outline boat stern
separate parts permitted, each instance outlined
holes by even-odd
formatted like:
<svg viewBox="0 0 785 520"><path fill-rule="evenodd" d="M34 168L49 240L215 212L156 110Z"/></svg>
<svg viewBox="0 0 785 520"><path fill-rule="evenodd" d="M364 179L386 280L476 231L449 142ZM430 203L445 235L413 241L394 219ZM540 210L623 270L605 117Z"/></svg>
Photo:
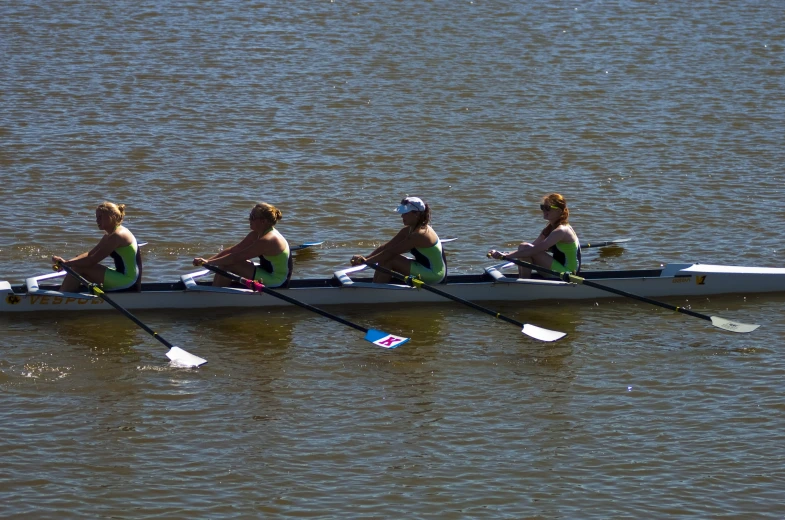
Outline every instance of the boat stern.
<svg viewBox="0 0 785 520"><path fill-rule="evenodd" d="M12 287L9 282L5 281L0 281L0 301L2 301L4 306L12 306L20 304L21 300L20 296L15 294Z"/></svg>

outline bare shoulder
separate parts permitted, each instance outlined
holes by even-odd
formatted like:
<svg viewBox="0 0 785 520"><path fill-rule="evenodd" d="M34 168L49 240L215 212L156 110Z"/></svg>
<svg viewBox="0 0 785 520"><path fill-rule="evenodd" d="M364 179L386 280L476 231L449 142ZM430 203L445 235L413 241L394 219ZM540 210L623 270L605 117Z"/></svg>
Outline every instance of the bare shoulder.
<svg viewBox="0 0 785 520"><path fill-rule="evenodd" d="M564 235L563 241L573 242L577 242L578 238L576 233L570 224L562 225L557 229L563 230Z"/></svg>
<svg viewBox="0 0 785 520"><path fill-rule="evenodd" d="M560 242L572 242L577 241L577 236L572 227L568 225L563 224L554 229L551 234L556 236Z"/></svg>
<svg viewBox="0 0 785 520"><path fill-rule="evenodd" d="M99 246L107 247L114 249L129 245L134 242L134 236L127 228L120 226L111 233L104 235L99 242Z"/></svg>
<svg viewBox="0 0 785 520"><path fill-rule="evenodd" d="M274 230L274 232L264 235L259 239L269 244L272 248L279 251L283 251L288 243L282 234L278 230Z"/></svg>
<svg viewBox="0 0 785 520"><path fill-rule="evenodd" d="M134 235L124 226L120 226L109 236L113 236L113 240L117 245L119 247L132 244L135 239Z"/></svg>
<svg viewBox="0 0 785 520"><path fill-rule="evenodd" d="M259 255L265 256L276 255L284 251L287 246L287 243L283 236L276 230L261 235L251 232L252 240L247 247L242 250L246 260ZM245 240L250 239L247 236Z"/></svg>
<svg viewBox="0 0 785 520"><path fill-rule="evenodd" d="M421 247L429 247L436 244L439 238L435 231L430 226L426 226L418 230L413 234L416 242L416 246Z"/></svg>

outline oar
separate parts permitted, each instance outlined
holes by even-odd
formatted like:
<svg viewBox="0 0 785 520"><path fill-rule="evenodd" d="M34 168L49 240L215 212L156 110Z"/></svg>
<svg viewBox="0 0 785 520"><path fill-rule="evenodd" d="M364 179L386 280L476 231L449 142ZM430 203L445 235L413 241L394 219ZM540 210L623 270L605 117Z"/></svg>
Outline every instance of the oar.
<svg viewBox="0 0 785 520"><path fill-rule="evenodd" d="M410 338L393 335L376 329L368 329L344 319L329 313L311 305L269 288L260 283L240 276L236 274L210 264L204 263L202 267L227 278L248 288L255 292L265 293L290 303L301 307L365 333L364 339L382 348L391 349L408 342Z"/></svg>
<svg viewBox="0 0 785 520"><path fill-rule="evenodd" d="M104 300L151 335L156 339L169 348L169 350L166 354L169 359L179 365L190 367L198 367L207 363L207 360L191 354L177 346L172 345L157 333L151 329L128 311L114 301L100 288L98 284L90 282L66 265L58 263L56 267L61 268L87 286L90 291Z"/></svg>
<svg viewBox="0 0 785 520"><path fill-rule="evenodd" d="M609 241L593 242L581 243L580 246L581 249L596 248L604 247L614 245L625 243L631 240L631 238L623 238L625 239L607 240ZM443 240L442 242L448 242L456 239L454 238L452 239Z"/></svg>
<svg viewBox="0 0 785 520"><path fill-rule="evenodd" d="M319 242L308 242L289 248L292 252L301 250L320 245L325 242L321 241ZM448 238L440 241L443 243L451 242L458 239L456 238ZM143 243L139 246L145 245L147 243Z"/></svg>
<svg viewBox="0 0 785 520"><path fill-rule="evenodd" d="M476 310L483 312L501 320L515 325L522 328L522 333L535 339L547 342L556 341L567 335L565 333L546 329L529 324L525 324L504 316L499 313L435 288L422 282L421 280L410 275L405 275L388 269L377 264L372 263L367 265L373 269L385 273L405 282L409 286L420 289L424 289L449 299L466 305Z"/></svg>
<svg viewBox="0 0 785 520"><path fill-rule="evenodd" d="M600 247L604 247L623 243L627 242L631 240L629 237L624 239L619 239L607 241L597 242L591 242L584 244L580 244L581 249L593 248Z"/></svg>
<svg viewBox="0 0 785 520"><path fill-rule="evenodd" d="M633 294L587 280L579 276L569 273L560 273L546 268L504 255L500 255L501 259L508 261L520 266L551 274L566 282L578 283L590 287L627 297L674 311L709 321L716 327L729 331L739 333L748 333L753 331L760 326L756 324L748 324L736 322L719 317L706 315L687 309Z"/></svg>
<svg viewBox="0 0 785 520"><path fill-rule="evenodd" d="M290 248L291 252L309 248L315 246L317 246L323 244L323 240L319 242L309 242L298 245Z"/></svg>

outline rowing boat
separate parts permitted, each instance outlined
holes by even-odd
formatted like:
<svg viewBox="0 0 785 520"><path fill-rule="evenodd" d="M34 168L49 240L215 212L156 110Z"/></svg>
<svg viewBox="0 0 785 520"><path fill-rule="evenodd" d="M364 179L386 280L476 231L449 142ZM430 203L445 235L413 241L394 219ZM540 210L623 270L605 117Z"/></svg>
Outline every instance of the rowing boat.
<svg viewBox="0 0 785 520"><path fill-rule="evenodd" d="M583 277L606 286L647 297L693 297L726 294L753 294L785 291L785 268L755 267L672 263L658 269L615 271L608 270L582 271ZM212 287L206 277L210 272L204 269L182 275L178 281L170 283L143 283L140 292L112 292L112 299L125 308L133 310L162 309L197 309L286 306L287 302L239 287ZM513 274L503 271L512 265L505 263L485 268L482 274L451 275L437 288L457 297L473 301L493 301L582 300L615 297L609 293L585 285L544 278L519 279ZM330 278L292 280L289 287L275 290L313 306L444 302L445 298L431 292L403 285L373 283L371 278L361 271L367 266L359 266L335 272ZM6 281L0 281L0 313L111 310L110 306L102 299L89 293L65 293L57 291L56 279L64 273L51 273L29 278L22 285L12 285Z"/></svg>

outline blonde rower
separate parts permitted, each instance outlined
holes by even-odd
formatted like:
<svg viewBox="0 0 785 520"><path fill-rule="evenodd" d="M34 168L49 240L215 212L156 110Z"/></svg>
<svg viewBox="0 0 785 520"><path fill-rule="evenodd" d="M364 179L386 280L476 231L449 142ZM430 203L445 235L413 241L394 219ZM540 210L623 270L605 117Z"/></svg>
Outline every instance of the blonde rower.
<svg viewBox="0 0 785 520"><path fill-rule="evenodd" d="M407 275L419 276L422 281L429 284L441 282L446 275L446 266L442 246L438 236L430 225L430 207L418 197L408 197L403 199L395 211L401 215L404 226L392 239L375 250L369 256L355 255L351 258L351 265L358 265L368 263L376 263L391 270ZM389 283L391 276L376 270L373 282L382 283ZM402 254L408 252L416 258L412 260Z"/></svg>
<svg viewBox="0 0 785 520"><path fill-rule="evenodd" d="M91 282L103 284L103 291L113 291L127 289L141 282L141 260L136 239L132 233L122 225L125 213L125 205L104 202L95 210L96 224L105 234L94 248L67 261L59 256L52 256L51 260L55 263L65 264ZM65 278L60 288L62 292L75 292L79 290L80 282L69 274ZM104 266L99 263L110 255L116 264L114 268Z"/></svg>
<svg viewBox="0 0 785 520"><path fill-rule="evenodd" d="M281 211L270 204L258 203L252 209L249 216L249 226L251 230L242 241L206 259L200 257L194 258L193 263L196 266L209 263L246 278L255 280L271 287L278 287L286 284L291 277L292 261L288 242L274 227L282 217ZM231 281L223 276L215 275L213 286L228 286ZM260 265L256 266L250 259L259 257Z"/></svg>
<svg viewBox="0 0 785 520"><path fill-rule="evenodd" d="M552 193L542 199L540 206L543 216L549 223L533 243L523 242L515 252L502 253L505 255L538 265L554 271L578 274L581 266L581 254L579 240L574 230L568 221L569 213L565 199L559 193ZM531 278L531 269L519 267L519 276L523 278ZM500 258L501 254L497 250L492 250L488 253L495 258Z"/></svg>

